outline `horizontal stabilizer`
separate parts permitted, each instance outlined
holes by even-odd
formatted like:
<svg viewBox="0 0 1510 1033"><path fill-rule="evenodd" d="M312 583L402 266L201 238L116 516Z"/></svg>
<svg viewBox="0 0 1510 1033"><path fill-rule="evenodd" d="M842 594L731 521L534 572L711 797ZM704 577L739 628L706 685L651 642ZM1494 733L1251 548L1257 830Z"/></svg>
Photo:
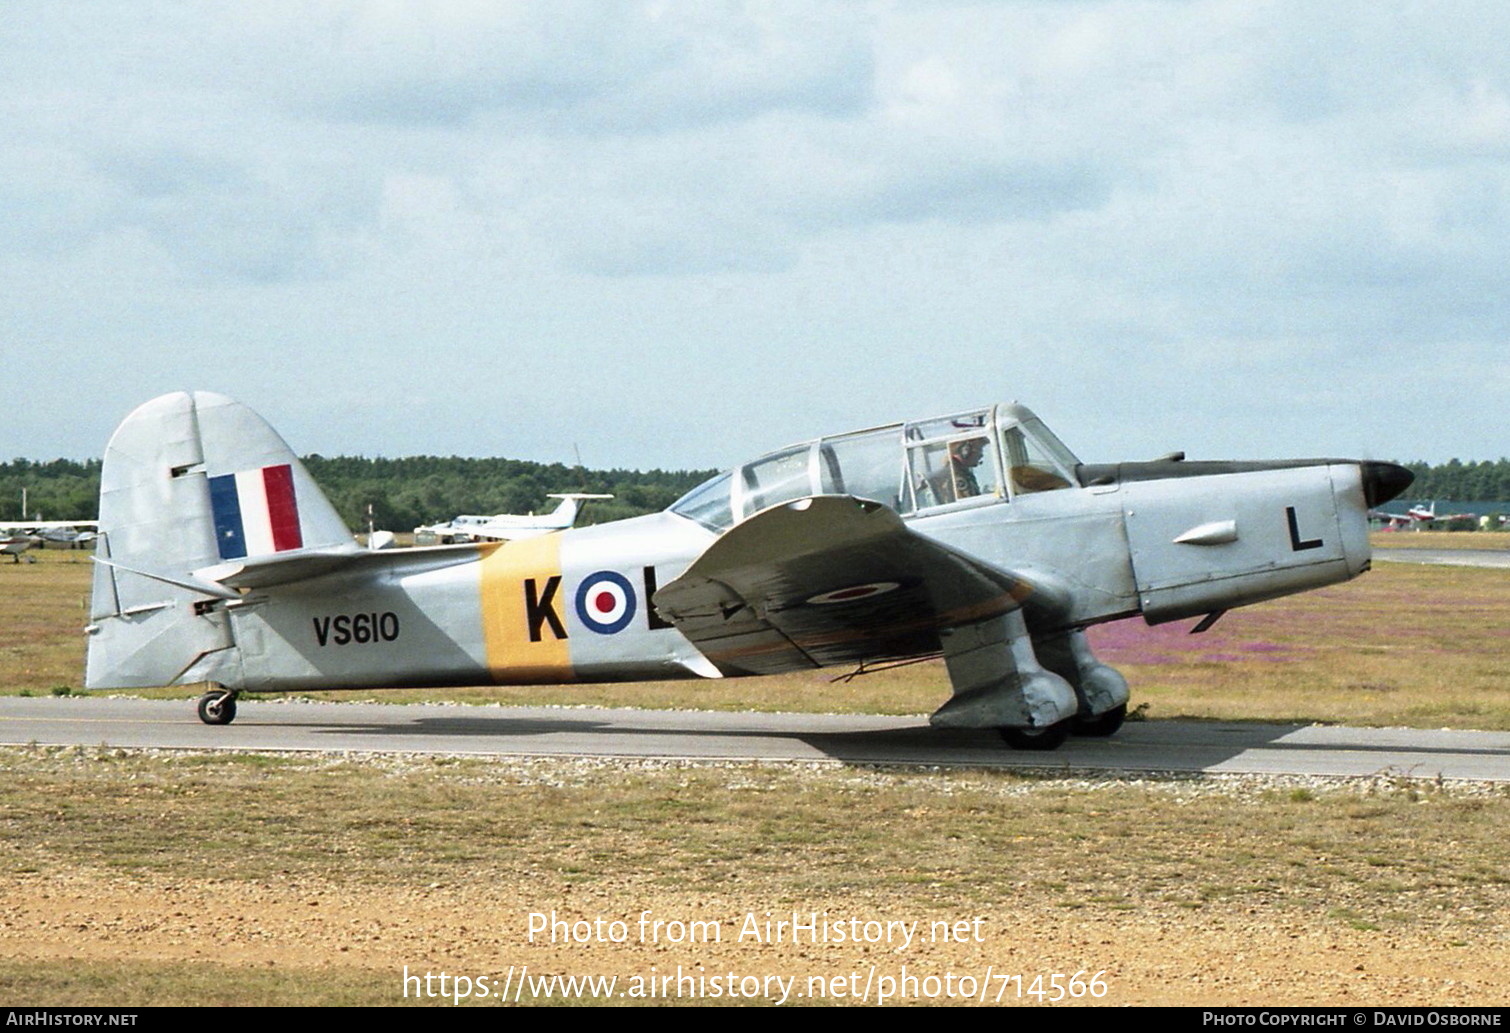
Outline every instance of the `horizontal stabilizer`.
<svg viewBox="0 0 1510 1033"><path fill-rule="evenodd" d="M237 560L214 565L194 571L195 577L237 588L259 588L305 580L333 572L367 555L367 551L354 545L350 547L319 550L306 550L248 560Z"/></svg>
<svg viewBox="0 0 1510 1033"><path fill-rule="evenodd" d="M877 503L848 496L817 496L777 505L746 520L715 540L683 575L656 592L655 609L722 668L731 672L768 673L939 650L940 629L976 622L1014 610L1034 589L1030 583L910 531L894 511Z"/></svg>
<svg viewBox="0 0 1510 1033"><path fill-rule="evenodd" d="M117 562L97 554L92 560L114 569L193 592L227 600L240 599L240 594L234 590L216 582L212 579L208 580L191 574L175 574L144 569Z"/></svg>
<svg viewBox="0 0 1510 1033"><path fill-rule="evenodd" d="M461 545L398 549L370 550L354 546L306 551L221 564L194 571L192 576L236 589L259 589L291 584L343 571L387 569L399 570L440 565L449 557L457 563L477 559L477 545Z"/></svg>

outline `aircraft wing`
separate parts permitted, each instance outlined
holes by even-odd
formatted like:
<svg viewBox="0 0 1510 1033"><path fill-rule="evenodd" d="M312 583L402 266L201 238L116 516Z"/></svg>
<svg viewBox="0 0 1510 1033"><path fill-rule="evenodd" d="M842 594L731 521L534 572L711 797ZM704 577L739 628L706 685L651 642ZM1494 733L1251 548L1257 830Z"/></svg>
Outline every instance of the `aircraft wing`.
<svg viewBox="0 0 1510 1033"><path fill-rule="evenodd" d="M565 525L559 526L536 525L532 526L512 526L496 523L490 523L463 528L453 528L449 533L467 536L472 539L487 541L511 541L537 537L564 529Z"/></svg>
<svg viewBox="0 0 1510 1033"><path fill-rule="evenodd" d="M660 616L674 625L720 668L728 672L771 673L842 663L915 655L940 649L939 629L995 617L1016 608L1034 589L1029 582L910 531L894 511L876 502L848 496L816 496L774 506L733 527L710 545L685 573L656 592L653 603Z"/></svg>

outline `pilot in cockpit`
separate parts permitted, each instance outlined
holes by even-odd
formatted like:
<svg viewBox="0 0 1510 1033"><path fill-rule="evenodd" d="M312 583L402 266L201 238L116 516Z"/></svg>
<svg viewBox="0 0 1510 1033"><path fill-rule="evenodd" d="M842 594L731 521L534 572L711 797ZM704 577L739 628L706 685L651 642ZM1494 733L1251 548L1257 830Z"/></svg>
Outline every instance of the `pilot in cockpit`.
<svg viewBox="0 0 1510 1033"><path fill-rule="evenodd" d="M974 471L982 459L986 443L984 438L977 437L954 442L949 447L949 472L953 490L953 499L962 499L977 496L982 492Z"/></svg>

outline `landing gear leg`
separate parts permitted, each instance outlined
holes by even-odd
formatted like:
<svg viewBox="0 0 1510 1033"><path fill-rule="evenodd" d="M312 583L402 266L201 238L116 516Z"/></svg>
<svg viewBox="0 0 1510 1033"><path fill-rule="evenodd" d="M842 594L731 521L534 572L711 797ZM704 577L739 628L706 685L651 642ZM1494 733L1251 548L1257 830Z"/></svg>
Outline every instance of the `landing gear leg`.
<svg viewBox="0 0 1510 1033"><path fill-rule="evenodd" d="M1074 687L1079 703L1079 712L1070 725L1073 735L1089 737L1109 737L1119 730L1126 716L1129 693L1127 682L1120 673L1098 660L1091 651L1083 630L1077 629L1034 640L1036 652L1045 667L1061 675Z"/></svg>
<svg viewBox="0 0 1510 1033"><path fill-rule="evenodd" d="M1065 678L1039 663L1021 611L1013 612L973 624L943 630L941 637L954 695L929 720L937 727L994 729L1015 749L1042 751L1057 749L1067 738L1080 708L1074 688Z"/></svg>
<svg viewBox="0 0 1510 1033"><path fill-rule="evenodd" d="M198 714L201 721L211 725L226 725L231 723L236 715L236 700L238 693L233 690L216 689L205 693L198 701Z"/></svg>

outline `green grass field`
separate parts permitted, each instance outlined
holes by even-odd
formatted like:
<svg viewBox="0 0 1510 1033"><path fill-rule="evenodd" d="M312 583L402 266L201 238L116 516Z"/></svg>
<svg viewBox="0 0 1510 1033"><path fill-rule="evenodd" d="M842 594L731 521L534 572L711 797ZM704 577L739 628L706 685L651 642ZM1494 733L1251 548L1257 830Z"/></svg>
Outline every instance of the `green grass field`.
<svg viewBox="0 0 1510 1033"><path fill-rule="evenodd" d="M1488 533L1466 532L1424 531L1407 530L1395 532L1375 532L1370 535L1373 548L1414 548L1510 551L1510 532L1498 531Z"/></svg>

